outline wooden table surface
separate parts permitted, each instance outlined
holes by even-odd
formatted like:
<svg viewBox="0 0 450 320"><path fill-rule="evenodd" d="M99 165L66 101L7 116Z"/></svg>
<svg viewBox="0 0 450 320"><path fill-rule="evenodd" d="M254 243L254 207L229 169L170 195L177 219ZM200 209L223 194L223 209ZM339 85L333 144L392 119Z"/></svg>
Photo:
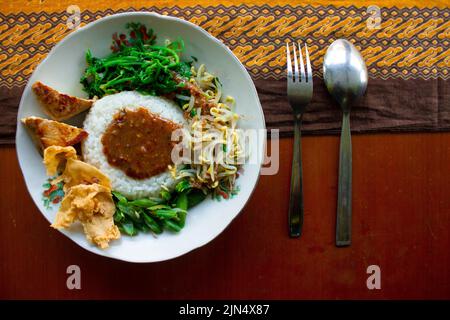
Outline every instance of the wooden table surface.
<svg viewBox="0 0 450 320"><path fill-rule="evenodd" d="M335 248L334 243L338 157L338 136L305 137L303 141L305 214L304 235L299 239L289 239L287 232L287 217L292 139L282 139L279 144L282 163L278 175L261 177L255 192L245 209L220 236L207 245L177 259L155 264L131 264L97 256L82 249L60 233L50 228L47 222L34 205L26 190L13 147L0 147L0 298L67 298L98 299L109 298L190 299L224 298L245 299L268 299L417 298L450 298L450 133L432 134L394 134L359 135L353 136L353 192L353 245L348 248ZM73 264L81 267L81 290L68 290L66 286L66 267ZM368 265L378 265L381 270L381 290L368 290L366 284Z"/></svg>

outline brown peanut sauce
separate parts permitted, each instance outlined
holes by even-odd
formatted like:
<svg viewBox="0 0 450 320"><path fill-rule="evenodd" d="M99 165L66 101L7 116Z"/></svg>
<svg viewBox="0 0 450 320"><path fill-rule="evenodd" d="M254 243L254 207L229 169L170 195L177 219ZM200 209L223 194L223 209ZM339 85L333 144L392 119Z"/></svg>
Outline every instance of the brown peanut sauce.
<svg viewBox="0 0 450 320"><path fill-rule="evenodd" d="M146 109L141 107L134 110L124 109L118 112L114 115L113 120L104 133L101 140L103 147L103 152L107 159L109 164L121 170L128 176L137 179L144 179L158 174L164 172L171 163L171 152L176 142L171 142L171 136L173 131L181 127L180 125L169 120L164 119L150 112Z"/></svg>

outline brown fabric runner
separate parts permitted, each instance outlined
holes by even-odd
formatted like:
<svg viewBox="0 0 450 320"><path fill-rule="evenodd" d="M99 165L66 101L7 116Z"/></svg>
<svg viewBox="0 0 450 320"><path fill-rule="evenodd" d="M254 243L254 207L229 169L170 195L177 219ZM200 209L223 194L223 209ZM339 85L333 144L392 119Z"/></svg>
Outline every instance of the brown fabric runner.
<svg viewBox="0 0 450 320"><path fill-rule="evenodd" d="M431 80L412 79L408 80L394 79L387 81L379 79L370 79L367 91L364 97L352 107L351 116L351 131L360 133L377 132L445 131L450 130L450 86L448 80ZM314 93L313 98L303 117L302 133L309 134L335 134L340 132L342 114L339 107L328 93L322 79L314 78ZM255 82L264 111L268 129L279 128L281 137L292 135L293 129L293 120L291 110L286 98L286 83L282 80L277 81L271 80L256 80Z"/></svg>
<svg viewBox="0 0 450 320"><path fill-rule="evenodd" d="M375 30L367 28L367 7L355 7L267 5L255 6L240 5L232 6L217 5L208 7L170 8L150 7L139 9L177 16L195 23L225 42L245 65L255 82L265 114L268 129L279 129L281 137L292 135L292 114L286 98L284 43L293 39L307 39L315 74L313 99L304 116L303 134L334 134L340 131L341 111L326 91L321 75L322 59L327 47L334 39L342 37L349 39L360 49L368 65L370 79L366 96L352 108L351 123L353 132L374 132L443 131L450 130L450 33L450 8L419 9L415 8L384 8L380 28ZM70 15L66 12L5 13L0 13L0 144L14 144L17 110L22 92L29 76L34 68L54 45L70 32L65 23ZM125 9L90 12L81 11L82 25L109 14L137 9Z"/></svg>

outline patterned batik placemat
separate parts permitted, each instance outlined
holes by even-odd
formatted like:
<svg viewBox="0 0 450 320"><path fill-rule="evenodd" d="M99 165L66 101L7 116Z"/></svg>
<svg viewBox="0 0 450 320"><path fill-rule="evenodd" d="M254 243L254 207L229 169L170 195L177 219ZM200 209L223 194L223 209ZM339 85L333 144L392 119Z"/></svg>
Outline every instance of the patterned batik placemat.
<svg viewBox="0 0 450 320"><path fill-rule="evenodd" d="M268 4L257 0L246 4L228 1L221 5L208 5L208 1L155 1L151 7L147 1L99 1L92 3L85 0L69 5L62 1L47 3L41 0L23 0L0 4L0 128L0 144L9 144L14 142L16 114L21 94L29 76L37 65L54 45L72 31L66 21L79 9L81 26L104 16L123 11L152 11L188 20L200 26L227 44L244 64L254 80L263 106L268 128L279 128L282 136L292 134L292 114L286 99L285 66L285 42L295 40L304 41L308 44L314 70L314 97L304 117L303 128L305 134L319 133L324 134L339 132L341 115L339 108L327 93L322 78L322 60L328 45L337 38L347 38L359 48L367 63L370 77L367 93L352 109L352 131L357 132L398 131L442 131L450 129L450 10L443 1L429 1L426 8L417 1L378 1L378 6L369 6L369 1L334 1L332 6L323 1L301 2L298 6L295 2L273 1Z"/></svg>

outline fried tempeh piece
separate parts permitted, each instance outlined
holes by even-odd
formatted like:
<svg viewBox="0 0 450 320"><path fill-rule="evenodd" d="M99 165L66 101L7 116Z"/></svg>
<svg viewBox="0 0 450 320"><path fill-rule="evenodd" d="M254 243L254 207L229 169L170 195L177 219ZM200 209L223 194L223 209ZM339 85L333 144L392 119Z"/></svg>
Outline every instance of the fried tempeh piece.
<svg viewBox="0 0 450 320"><path fill-rule="evenodd" d="M36 95L46 113L55 120L59 121L68 119L90 108L95 100L84 99L61 93L54 89L38 81L33 84L32 89Z"/></svg>
<svg viewBox="0 0 450 320"><path fill-rule="evenodd" d="M62 147L74 145L80 142L86 138L88 134L85 130L66 124L56 121L35 117L28 117L21 120L31 133L33 139L41 149L41 151L50 146L60 146Z"/></svg>

